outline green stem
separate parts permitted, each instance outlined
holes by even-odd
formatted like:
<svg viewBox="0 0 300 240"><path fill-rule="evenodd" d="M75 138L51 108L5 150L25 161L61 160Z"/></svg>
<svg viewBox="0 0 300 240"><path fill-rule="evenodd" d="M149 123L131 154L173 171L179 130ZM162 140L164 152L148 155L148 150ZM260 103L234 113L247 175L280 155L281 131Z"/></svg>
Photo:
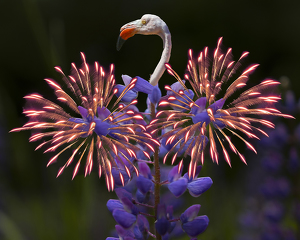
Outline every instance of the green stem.
<svg viewBox="0 0 300 240"><path fill-rule="evenodd" d="M157 219L157 207L160 201L160 186L161 188L160 181L160 173L159 158L158 153L159 149L157 145L155 148L154 157L154 176L155 184L154 193L155 201L154 208L155 222ZM154 119L155 117L155 105L153 104L151 104L151 119ZM157 240L161 240L162 239L160 235L156 230L156 238Z"/></svg>

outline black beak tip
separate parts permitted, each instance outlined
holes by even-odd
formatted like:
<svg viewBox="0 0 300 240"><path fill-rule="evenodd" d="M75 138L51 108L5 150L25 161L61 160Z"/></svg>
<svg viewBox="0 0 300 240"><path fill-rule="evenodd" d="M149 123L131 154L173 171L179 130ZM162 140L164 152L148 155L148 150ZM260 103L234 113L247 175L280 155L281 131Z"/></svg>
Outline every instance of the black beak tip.
<svg viewBox="0 0 300 240"><path fill-rule="evenodd" d="M116 47L117 51L119 51L122 47L126 40L125 40L120 36L119 35Z"/></svg>

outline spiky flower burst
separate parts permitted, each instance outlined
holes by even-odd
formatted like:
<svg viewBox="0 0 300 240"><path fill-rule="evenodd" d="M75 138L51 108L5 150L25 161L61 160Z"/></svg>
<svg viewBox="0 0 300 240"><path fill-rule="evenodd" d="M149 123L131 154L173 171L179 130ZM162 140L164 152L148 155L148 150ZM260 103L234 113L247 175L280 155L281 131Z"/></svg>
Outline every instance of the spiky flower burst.
<svg viewBox="0 0 300 240"><path fill-rule="evenodd" d="M138 143L146 149L154 152L153 144L159 144L156 140L152 139L150 134L145 132L145 123L141 115L132 110L132 105L137 103L137 100L133 100L128 105L118 104L123 95L135 86L136 79L133 79L122 92L114 103L110 104L111 100L118 91L115 87L114 65L110 65L110 71L107 75L101 67L96 61L92 72L86 62L85 55L81 53L83 64L79 70L74 63L72 63L71 74L68 78L59 67L54 67L63 77L65 83L71 91L75 98L71 98L56 82L50 79L45 79L48 84L54 89L58 100L70 108L67 110L63 107L44 98L38 94L31 94L24 97L27 101L27 106L23 112L29 117L29 122L22 127L13 129L12 131L31 130L35 132L29 139L30 142L46 138L36 149L47 146L49 147L44 152L52 152L64 146L56 155L51 158L47 165L48 166L56 161L59 156L68 149L73 148L73 152L71 156L59 170L57 176L61 174L65 168L71 164L76 155L79 155L73 173L72 180L78 172L82 159L86 157L85 170L85 176L91 173L94 163L93 158L97 159L99 177L104 173L108 190L113 190L114 186L114 178L112 174L112 168L119 170L119 178L124 185L124 173L126 178L130 177L132 170L138 171L136 167L132 164L132 159L136 158L136 152L141 149L133 143ZM69 114L71 110L80 117L74 117ZM110 112L109 107L115 108ZM75 103L80 102L81 107ZM145 150L145 155L150 156Z"/></svg>
<svg viewBox="0 0 300 240"><path fill-rule="evenodd" d="M255 148L241 135L246 135L247 137L259 139L256 133L261 133L267 135L263 130L253 125L257 123L269 127L274 128L274 124L262 117L269 115L281 116L291 118L291 116L283 114L272 106L275 103L281 98L279 96L270 94L269 90L273 87L277 86L280 82L269 79L263 81L259 84L248 89L243 92L234 99L232 95L238 90L245 87L249 78L250 73L254 71L259 64L252 65L242 72L242 74L236 77L236 72L241 65L241 60L247 56L248 52L243 53L237 62L233 62L231 53L233 49L229 48L225 54L220 47L222 38L220 38L212 57L208 53L207 47L202 51L196 60L193 56L192 50L189 50L189 56L187 68L187 73L182 80L169 64L166 64L167 71L179 81L171 86L164 86L168 92L167 97L160 102L158 106L167 106L173 109L161 111L156 114L156 119L151 122L148 128L152 130L152 134L161 129L167 129L160 139L168 145L170 150L164 158L164 163L171 152L175 152L172 159L172 164L180 153L184 153L191 156L191 163L189 173L192 174L198 161L204 162L204 150L207 144L209 144L209 150L212 160L218 163L219 160L216 142L220 143L226 162L231 165L230 158L225 146L227 144L235 154L237 154L244 163L246 163L245 159L232 142L228 134L232 135L240 139L252 150L256 152ZM223 86L229 83L230 79L232 83L227 88L225 92L219 99L217 97L221 91ZM187 88L185 84L186 80L190 84L192 90Z"/></svg>

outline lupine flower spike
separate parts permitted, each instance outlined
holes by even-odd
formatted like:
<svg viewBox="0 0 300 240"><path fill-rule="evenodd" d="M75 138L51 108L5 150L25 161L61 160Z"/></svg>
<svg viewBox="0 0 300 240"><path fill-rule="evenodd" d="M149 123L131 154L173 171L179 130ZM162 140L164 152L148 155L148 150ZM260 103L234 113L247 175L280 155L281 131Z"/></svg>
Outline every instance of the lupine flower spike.
<svg viewBox="0 0 300 240"><path fill-rule="evenodd" d="M166 64L167 71L179 81L171 86L164 86L168 92L166 98L159 102L159 106L167 106L173 109L161 111L156 114L157 119L153 120L148 128L153 131L152 133L168 127L174 127L160 137L172 146L170 150L165 156L164 162L171 152L175 152L172 159L172 163L181 152L192 157L189 170L189 176L193 176L198 160L203 164L205 147L209 142L209 150L211 158L214 162L218 163L219 159L217 148L217 142L221 146L226 162L231 165L230 157L226 149L226 145L246 163L245 159L232 142L228 134L240 139L246 144L246 146L256 153L255 149L243 136L259 139L257 133L267 134L255 124L260 124L269 127L274 128L274 124L263 117L270 115L292 118L292 116L283 114L273 106L281 97L273 94L269 91L280 83L271 79L266 79L259 84L246 90L234 98L232 96L236 91L247 86L247 82L251 73L257 68L258 64L252 65L236 77L236 72L241 65L241 61L248 55L248 52L243 53L237 62L233 62L231 53L233 49L229 48L225 54L221 49L222 38L220 38L216 48L212 57L209 55L207 46L200 54L196 60L191 50L189 50L189 56L187 68L187 73L182 80L169 64ZM192 89L188 89L185 82L189 83ZM229 85L224 93L223 89L226 84ZM218 97L222 92L222 96Z"/></svg>
<svg viewBox="0 0 300 240"><path fill-rule="evenodd" d="M23 127L13 129L12 132L24 130L32 130L35 132L29 139L30 142L48 138L35 148L48 147L44 152L53 152L65 145L56 155L51 158L47 165L48 166L56 161L59 156L68 149L72 148L73 152L69 159L59 170L57 176L59 176L73 161L75 154L79 156L73 172L72 180L78 172L83 159L86 158L85 169L85 176L91 173L94 163L94 159L97 159L97 163L99 177L104 174L106 178L106 182L108 190L113 190L114 186L114 179L112 173L112 169L123 170L119 175L120 181L124 183L124 171L130 178L131 170L139 171L132 163L132 159L136 157L136 153L140 148L131 143L133 142L138 143L146 149L153 150L153 144L158 143L148 134L144 132L143 119L141 115L131 110L130 106L136 104L138 100L134 99L126 105L119 103L120 99L131 89L135 86L136 79L133 79L119 95L119 97L112 105L111 100L118 91L115 87L114 65L111 65L109 73L106 73L96 61L92 72L86 62L85 55L81 53L83 64L79 70L72 62L71 75L67 77L63 72L60 67L54 67L62 76L65 83L75 97L74 99L63 90L54 80L44 79L54 90L58 100L63 103L63 107L44 98L39 94L31 94L24 97L27 101L27 106L24 111L29 120ZM70 110L74 112L76 117L69 114ZM115 108L110 112L109 107ZM80 103L80 105L76 105L76 101ZM66 105L70 109L65 109Z"/></svg>

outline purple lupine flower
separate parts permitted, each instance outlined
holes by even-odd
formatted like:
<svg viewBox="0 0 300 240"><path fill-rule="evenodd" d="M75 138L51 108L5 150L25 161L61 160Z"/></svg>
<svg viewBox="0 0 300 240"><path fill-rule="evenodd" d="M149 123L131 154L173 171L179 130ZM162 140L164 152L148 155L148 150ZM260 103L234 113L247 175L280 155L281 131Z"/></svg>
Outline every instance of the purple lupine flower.
<svg viewBox="0 0 300 240"><path fill-rule="evenodd" d="M166 205L164 204L158 204L157 211L157 219L155 223L155 227L157 232L162 236L166 234L171 226L170 222L168 220L167 216L167 212Z"/></svg>
<svg viewBox="0 0 300 240"><path fill-rule="evenodd" d="M240 132L251 138L258 138L256 133L261 133L267 135L264 131L254 125L258 123L268 127L274 128L274 124L262 117L270 115L290 118L294 117L284 114L272 106L281 98L276 95L271 95L271 89L279 84L279 82L271 79L265 80L259 84L243 92L236 98L232 100L231 95L241 88L245 87L251 73L257 68L258 64L250 66L240 75L236 77L235 73L240 66L241 60L247 56L248 52L243 53L237 62L232 61L231 48L224 54L220 47L222 39L221 37L212 57L210 57L207 47L202 51L197 59L193 58L192 50L189 51L188 72L184 77L185 81L189 82L194 94L193 100L189 95L190 91L187 87L185 83L171 67L169 64L166 64L167 71L176 78L182 87L174 86L180 91L175 91L169 86L165 86L166 90L173 93L159 103L159 106L173 108L170 110L159 111L156 115L156 119L152 120L148 128L152 134L164 128L172 126L173 130L169 131L159 138L167 138L167 143L176 146L180 145L180 148L173 147L166 155L165 160L170 152L174 152L175 159L180 151L186 146L185 156L190 154L191 158L191 164L195 169L199 161L203 164L204 158L204 150L206 146L206 139L202 136L207 136L209 140L209 150L211 158L214 162L218 163L219 159L219 154L217 150L217 142L221 146L226 162L231 165L229 154L226 149L226 145L246 163L245 159L235 146L228 134L230 134L241 140L252 150L256 152L255 148L240 134ZM232 78L236 78L229 86L221 97L217 98L221 91L221 87L229 82ZM261 117L261 120L255 117ZM192 137L193 141L189 141Z"/></svg>
<svg viewBox="0 0 300 240"><path fill-rule="evenodd" d="M82 52L81 55L84 64L79 70L73 62L71 74L68 78L59 67L54 67L58 72L62 74L64 81L72 93L75 97L74 99L68 94L54 81L50 79L45 79L48 84L54 89L58 100L62 102L69 108L68 110L44 98L38 94L32 94L25 97L29 106L25 108L24 112L29 118L29 122L22 127L13 129L12 132L24 130L28 130L41 131L31 136L29 141L34 141L46 138L47 140L40 144L36 149L38 149L44 146L49 146L45 152L53 152L65 145L67 145L49 160L47 166L55 162L62 153L70 148L74 148L73 153L69 159L59 170L57 176L59 176L72 162L76 154L80 156L73 172L72 180L78 172L84 158L86 159L85 170L85 176L91 173L94 163L94 157L97 163L99 176L104 173L108 190L114 190L114 179L113 175L119 174L119 181L123 186L131 174L126 164L122 170L117 166L116 161L122 161L121 157L137 171L136 167L131 162L129 158L136 157L135 153L140 149L131 142L135 141L150 151L154 151L153 144L159 144L156 140L151 138L150 134L143 132L147 129L142 125L135 122L143 120L142 116L129 108L138 102L135 98L126 106L120 103L116 109L115 107L126 92L134 88L140 89L145 83L138 78L132 79L121 93L115 86L114 65L111 65L109 73L105 73L102 67L96 61L93 69L86 63L85 56ZM119 97L113 104L113 110L109 110L108 107L114 95L120 93ZM69 114L70 110L80 117L74 117ZM111 173L113 167L117 172ZM122 118L126 113L127 119Z"/></svg>
<svg viewBox="0 0 300 240"><path fill-rule="evenodd" d="M200 205L193 205L187 209L186 210L182 215L181 213L180 219L182 226L183 230L191 237L196 237L200 234L205 231L208 225L209 221L208 217L205 215L201 216L197 216L200 208Z"/></svg>
<svg viewBox="0 0 300 240"><path fill-rule="evenodd" d="M185 173L183 177L181 177L182 169L182 161L181 163L172 168L172 169L169 174L168 179L169 182L168 187L171 192L177 197L179 197L188 189L191 196L195 197L199 197L199 196L210 188L212 184L213 183L211 178L209 177L205 177L197 178L198 174L199 174L202 167L203 166L199 166L194 170L196 170L194 174ZM188 176L190 175L191 177Z"/></svg>
<svg viewBox="0 0 300 240"><path fill-rule="evenodd" d="M119 209L115 209L112 213L113 217L114 217L115 221L125 229L132 227L132 226L136 221L136 217L135 215L128 212L124 210Z"/></svg>
<svg viewBox="0 0 300 240"><path fill-rule="evenodd" d="M253 168L250 174L251 178L246 180L249 184L250 189L248 202L252 204L247 206L247 209L241 218L242 230L243 235L256 236L260 239L296 239L297 230L291 226L297 224L294 214L296 209L291 210L290 206L293 206L296 202L292 193L297 187L294 180L298 173L297 168L291 169L289 165L289 159L291 151L294 151L294 154L297 155L297 148L299 148L299 142L291 140L296 138L295 125L288 122L276 122L276 129L272 130L268 132L269 138L263 137L261 143L257 144L257 148L263 150L263 155L259 160L263 167ZM279 105L280 109L286 109L286 102L283 102L284 105ZM255 189L260 191L253 192L252 187L257 186ZM300 160L295 156L295 163ZM270 120L275 124L275 119L271 118ZM290 108L290 112L296 113ZM289 101L287 96L286 101Z"/></svg>
<svg viewBox="0 0 300 240"><path fill-rule="evenodd" d="M151 103L154 103L152 104L157 105L160 100L162 96L162 94L160 88L158 86L154 86L152 91L149 95L148 93L148 97Z"/></svg>
<svg viewBox="0 0 300 240"><path fill-rule="evenodd" d="M116 222L125 229L128 229L132 227L135 222L136 222L139 211L132 201L132 194L129 192L122 188L116 188L115 191L119 199L120 200L114 200L110 199L107 203L107 206L109 210L112 214Z"/></svg>
<svg viewBox="0 0 300 240"><path fill-rule="evenodd" d="M143 162L139 162L138 165L138 166L140 173L139 175L136 179L136 185L139 191L144 195L145 195L152 189L154 185L152 181L152 176L151 171L148 165L147 164Z"/></svg>
<svg viewBox="0 0 300 240"><path fill-rule="evenodd" d="M143 237L143 239L147 239L149 234L148 233L150 229L150 226L148 220L142 215L138 215L137 220L137 225Z"/></svg>
<svg viewBox="0 0 300 240"><path fill-rule="evenodd" d="M125 85L117 84L116 87L119 91L115 94L119 97L120 97L122 93L123 96L121 97L121 101L124 101L125 103L129 102L128 103L137 98L138 94L138 92L142 92L147 94L151 94L154 88L149 82L140 77L131 78L130 76L126 75L122 75L122 78ZM134 81L135 79L136 83L132 88L128 89L128 87L133 79Z"/></svg>
<svg viewBox="0 0 300 240"><path fill-rule="evenodd" d="M276 201L267 201L263 209L264 214L265 218L266 218L271 222L277 222L281 221L282 218L284 214L284 208L282 204L280 202Z"/></svg>

